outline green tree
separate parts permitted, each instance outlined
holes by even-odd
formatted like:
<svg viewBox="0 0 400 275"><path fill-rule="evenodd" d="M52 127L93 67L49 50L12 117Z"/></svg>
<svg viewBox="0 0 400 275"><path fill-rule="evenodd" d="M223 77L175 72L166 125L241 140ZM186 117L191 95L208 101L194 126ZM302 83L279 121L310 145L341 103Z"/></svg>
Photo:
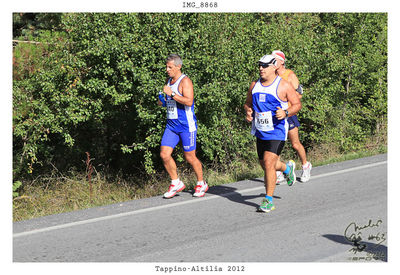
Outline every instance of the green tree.
<svg viewBox="0 0 400 275"><path fill-rule="evenodd" d="M304 87L303 107L299 114L301 123L300 136L307 149L329 143L344 151L358 149L368 137L377 134L387 125L387 14L377 13L134 13L74 13L60 15L60 24L54 22L51 32L45 23L46 14L37 14L29 25L40 26L40 20L46 27L30 36L42 44L17 44L14 49L13 114L14 160L15 178L19 178L27 171L41 173L52 164L62 170L80 167L87 151L93 156L95 165L126 173L148 175L163 169L159 156L159 145L165 125L165 109L156 105L158 92L165 83L165 58L173 52L183 57L183 70L194 82L196 111L199 123L198 134L198 154L205 165L214 164L223 167L234 161L251 160L255 159L254 140L244 119L243 106L250 83L258 78L257 59L275 49L283 50L287 57L287 66L295 71ZM23 25L20 18L14 15L14 27ZM182 160L183 154L177 150L178 160Z"/></svg>

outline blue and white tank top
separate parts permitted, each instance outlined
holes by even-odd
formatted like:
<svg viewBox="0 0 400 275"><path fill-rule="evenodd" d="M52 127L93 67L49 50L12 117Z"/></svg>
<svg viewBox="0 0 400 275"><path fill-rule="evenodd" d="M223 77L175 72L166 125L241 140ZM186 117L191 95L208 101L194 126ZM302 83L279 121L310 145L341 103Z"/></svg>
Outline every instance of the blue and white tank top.
<svg viewBox="0 0 400 275"><path fill-rule="evenodd" d="M178 133L183 132L193 132L197 130L197 120L194 111L194 100L192 106L187 106L177 102L171 97L167 95L166 101L167 109L167 128L173 131ZM182 74L174 84L171 84L171 78L169 79L167 84L171 89L174 92L178 95L183 96L179 91L179 86L182 80L187 75Z"/></svg>
<svg viewBox="0 0 400 275"><path fill-rule="evenodd" d="M268 86L263 86L260 78L256 83L252 90L253 117L252 126L252 134L258 138L264 140L287 140L288 126L287 119L279 120L276 117L277 106L284 110L288 109L288 102L279 99L278 94L278 87L282 77L277 76L272 84Z"/></svg>

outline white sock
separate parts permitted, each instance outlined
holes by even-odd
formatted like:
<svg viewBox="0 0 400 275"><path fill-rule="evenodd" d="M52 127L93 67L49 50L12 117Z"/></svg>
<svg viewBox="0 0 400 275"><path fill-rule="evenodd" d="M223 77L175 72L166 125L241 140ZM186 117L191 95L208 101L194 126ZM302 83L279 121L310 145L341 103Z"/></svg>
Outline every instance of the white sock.
<svg viewBox="0 0 400 275"><path fill-rule="evenodd" d="M201 185L201 187L204 183L204 181L199 181L198 180L197 185Z"/></svg>
<svg viewBox="0 0 400 275"><path fill-rule="evenodd" d="M173 180L171 180L171 184L174 185L180 184L179 183L180 180L178 179L180 178Z"/></svg>

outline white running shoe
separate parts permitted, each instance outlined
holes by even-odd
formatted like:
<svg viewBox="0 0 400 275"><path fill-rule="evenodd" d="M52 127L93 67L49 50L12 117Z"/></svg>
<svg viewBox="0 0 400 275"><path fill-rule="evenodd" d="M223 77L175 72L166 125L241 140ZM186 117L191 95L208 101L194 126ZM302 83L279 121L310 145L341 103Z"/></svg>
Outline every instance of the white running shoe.
<svg viewBox="0 0 400 275"><path fill-rule="evenodd" d="M195 188L195 193L194 191L193 197L203 197L208 190L209 189L208 185L204 180L204 183L202 185L198 184Z"/></svg>
<svg viewBox="0 0 400 275"><path fill-rule="evenodd" d="M282 171L276 171L277 178L276 183L277 184L279 184L285 180L285 179L284 175Z"/></svg>
<svg viewBox="0 0 400 275"><path fill-rule="evenodd" d="M168 199L173 197L179 192L180 192L185 189L185 186L183 182L181 181L179 181L179 183L175 185L170 184L169 188L168 193L167 191L164 195L164 198L168 198Z"/></svg>
<svg viewBox="0 0 400 275"><path fill-rule="evenodd" d="M310 172L311 174L312 164L309 162L306 163L306 164L302 166L303 171L302 172L301 179L300 177L301 182L305 182L309 181L311 175Z"/></svg>

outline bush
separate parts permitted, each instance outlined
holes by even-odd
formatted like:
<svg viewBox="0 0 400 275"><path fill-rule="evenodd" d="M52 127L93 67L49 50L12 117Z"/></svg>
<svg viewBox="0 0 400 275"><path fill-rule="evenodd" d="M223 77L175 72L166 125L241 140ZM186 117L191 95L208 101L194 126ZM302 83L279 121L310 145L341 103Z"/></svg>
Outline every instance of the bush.
<svg viewBox="0 0 400 275"><path fill-rule="evenodd" d="M64 170L73 167L81 167L87 151L95 158L95 165L131 173L150 175L163 169L158 155L160 142L165 124L165 110L156 104L158 91L162 89L165 79L165 58L171 53L177 53L183 57L183 71L193 80L195 95L195 111L199 121L198 136L198 155L205 164L225 165L238 160L254 160L254 139L250 134L250 126L244 120L243 106L250 83L258 77L256 63L259 58L275 49L284 51L288 59L287 66L295 71L304 87L303 108L298 115L301 122L300 136L306 148L329 142L344 151L356 149L386 121L387 109L387 14L366 13L358 14L321 14L183 13L117 13L74 13L61 16L61 30L55 37L41 33L38 39L45 39L50 44L35 57L36 67L32 70L25 70L21 62L15 63L13 98L14 174L18 179L28 172L40 173L52 165ZM14 57L22 56L24 49L19 45L14 48ZM177 150L178 159L182 159L182 152Z"/></svg>

